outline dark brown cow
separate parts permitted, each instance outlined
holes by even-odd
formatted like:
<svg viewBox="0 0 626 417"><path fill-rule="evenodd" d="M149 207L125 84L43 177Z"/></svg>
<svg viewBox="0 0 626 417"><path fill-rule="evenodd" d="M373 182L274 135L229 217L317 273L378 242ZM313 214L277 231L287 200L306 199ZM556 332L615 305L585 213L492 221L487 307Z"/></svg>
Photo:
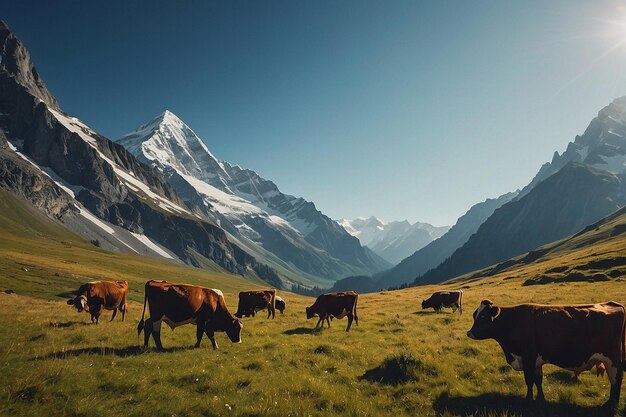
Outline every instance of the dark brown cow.
<svg viewBox="0 0 626 417"><path fill-rule="evenodd" d="M330 329L330 318L336 318L340 319L347 316L348 320L346 331L349 331L353 320L358 324L357 308L358 298L358 294L352 290L348 292L337 292L320 295L312 306L306 308L307 319L313 318L317 313L319 320L315 327L323 326L324 319L327 323Z"/></svg>
<svg viewBox="0 0 626 417"><path fill-rule="evenodd" d="M458 309L460 315L462 315L462 304L463 290L456 290L454 291L442 291L433 293L430 298L422 301L422 309L433 308L437 314L440 313L443 307L452 308L453 313Z"/></svg>
<svg viewBox="0 0 626 417"><path fill-rule="evenodd" d="M282 314L284 314L284 310L286 309L286 303L280 296L276 296L275 299L275 310L281 311L279 312Z"/></svg>
<svg viewBox="0 0 626 417"><path fill-rule="evenodd" d="M144 346L147 347L151 334L159 351L163 350L160 335L162 321L168 324L172 329L185 324L196 324L197 330L197 341L195 346L199 348L203 333L210 339L214 349L219 349L214 337L214 331L224 331L233 343L241 343L242 323L230 314L226 306L223 294L220 290L182 284L176 284L163 281L148 281L145 285L145 292L144 307L141 320L137 326L138 334L144 329ZM146 303L150 306L150 318L144 321Z"/></svg>
<svg viewBox="0 0 626 417"><path fill-rule="evenodd" d="M237 312L234 315L239 318L254 316L259 311L267 309L268 313L267 319L270 317L275 318L275 311L276 289L270 289L268 290L254 290L239 293L239 300Z"/></svg>
<svg viewBox="0 0 626 417"><path fill-rule="evenodd" d="M78 312L86 311L90 313L92 322L98 323L103 310L113 310L111 321L115 318L118 310L122 312L122 321L124 321L127 308L127 301L128 285L127 281L98 281L84 284L77 290L75 298L67 301L67 304L75 306Z"/></svg>
<svg viewBox="0 0 626 417"><path fill-rule="evenodd" d="M533 401L533 383L537 388L537 399L543 400L544 396L542 389L542 366L548 363L573 371L577 374L600 364L606 369L611 385L610 396L606 406L615 406L619 400L624 367L626 363L625 348L626 314L624 306L614 302L610 302L592 305L556 306L525 304L509 307L495 307L490 300L483 300L474 314L474 322L472 327L467 333L468 337L478 340L495 339L503 349L507 361L515 370L523 371L527 388L527 401Z"/></svg>

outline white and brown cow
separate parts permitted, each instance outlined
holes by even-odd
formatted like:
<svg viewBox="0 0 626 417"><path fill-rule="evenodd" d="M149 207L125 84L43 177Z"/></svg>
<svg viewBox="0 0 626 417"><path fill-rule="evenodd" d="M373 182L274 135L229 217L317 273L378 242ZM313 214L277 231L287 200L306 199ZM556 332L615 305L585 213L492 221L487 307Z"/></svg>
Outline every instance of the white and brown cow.
<svg viewBox="0 0 626 417"><path fill-rule="evenodd" d="M67 305L73 305L79 313L84 310L90 313L92 322L98 324L100 316L104 310L113 310L111 321L115 318L118 310L122 313L122 321L124 321L127 308L128 281L97 281L84 284L76 291L76 297L67 301Z"/></svg>
<svg viewBox="0 0 626 417"><path fill-rule="evenodd" d="M435 292L427 299L422 301L422 309L433 308L438 315L441 312L443 308L452 308L453 313L458 310L460 315L462 315L462 304L463 290L454 290L452 291L443 291Z"/></svg>
<svg viewBox="0 0 626 417"><path fill-rule="evenodd" d="M277 295L275 298L275 310L281 311L279 312L282 314L284 314L284 310L286 309L286 303L281 297Z"/></svg>
<svg viewBox="0 0 626 417"><path fill-rule="evenodd" d="M254 317L257 312L267 309L268 313L267 318L275 318L276 289L268 289L266 290L256 290L241 292L239 294L239 299L237 312L234 315L239 318L246 317Z"/></svg>
<svg viewBox="0 0 626 417"><path fill-rule="evenodd" d="M165 281L148 281L145 285L145 292L144 307L141 320L137 327L139 335L144 329L144 347L148 346L150 336L152 336L158 350L162 352L163 348L160 337L161 325L163 321L172 329L187 324L196 324L197 330L196 334L197 338L196 347L199 347L204 333L209 338L214 349L219 349L214 336L215 331L224 331L233 343L240 343L242 324L239 320L231 315L226 306L222 291L191 285L170 283ZM150 306L150 318L144 321L146 303Z"/></svg>
<svg viewBox="0 0 626 417"><path fill-rule="evenodd" d="M507 361L515 370L523 371L527 388L526 401L533 401L533 384L537 389L537 399L543 400L544 396L542 388L542 366L547 363L571 370L576 374L596 366L599 373L604 367L611 383L610 396L605 406L616 406L619 400L624 368L626 364L625 341L626 313L623 305L613 302L588 305L559 306L528 304L505 307L496 306L489 300L483 300L474 314L474 323L466 335L475 340L494 339L500 344Z"/></svg>
<svg viewBox="0 0 626 417"><path fill-rule="evenodd" d="M328 324L330 328L330 318L336 318L340 319L347 316L348 320L346 331L349 331L353 320L358 325L357 305L358 301L358 294L353 290L348 292L337 292L320 295L312 306L306 308L307 319L311 319L316 315L320 316L315 328L323 325L325 319Z"/></svg>

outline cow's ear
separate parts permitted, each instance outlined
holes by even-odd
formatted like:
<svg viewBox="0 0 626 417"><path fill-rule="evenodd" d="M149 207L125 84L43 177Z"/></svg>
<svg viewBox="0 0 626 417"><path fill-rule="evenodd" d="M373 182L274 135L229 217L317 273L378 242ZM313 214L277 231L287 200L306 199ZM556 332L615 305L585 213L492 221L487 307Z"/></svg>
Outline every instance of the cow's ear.
<svg viewBox="0 0 626 417"><path fill-rule="evenodd" d="M74 300L72 299L68 299L67 302L68 305L70 305L74 304Z"/></svg>
<svg viewBox="0 0 626 417"><path fill-rule="evenodd" d="M501 311L500 307L495 306L497 307L492 307L491 310L490 314L491 314L492 321L494 320L500 315Z"/></svg>
<svg viewBox="0 0 626 417"><path fill-rule="evenodd" d="M485 300L481 301L481 305L489 305L489 306L493 305L493 302L492 301L488 299L483 299Z"/></svg>

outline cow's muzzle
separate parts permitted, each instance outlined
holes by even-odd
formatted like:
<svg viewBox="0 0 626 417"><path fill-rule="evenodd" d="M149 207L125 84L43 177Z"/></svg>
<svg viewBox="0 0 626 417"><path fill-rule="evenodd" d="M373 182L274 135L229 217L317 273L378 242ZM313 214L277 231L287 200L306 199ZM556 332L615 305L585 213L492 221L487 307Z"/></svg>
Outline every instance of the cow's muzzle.
<svg viewBox="0 0 626 417"><path fill-rule="evenodd" d="M467 333L467 337L468 337L472 339L476 339L476 338L471 331L468 331Z"/></svg>

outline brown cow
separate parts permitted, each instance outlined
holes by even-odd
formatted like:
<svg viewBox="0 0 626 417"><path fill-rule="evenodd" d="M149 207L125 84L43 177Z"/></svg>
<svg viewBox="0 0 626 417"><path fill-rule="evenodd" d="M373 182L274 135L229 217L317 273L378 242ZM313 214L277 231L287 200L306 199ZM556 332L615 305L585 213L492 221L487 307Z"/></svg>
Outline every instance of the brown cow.
<svg viewBox="0 0 626 417"><path fill-rule="evenodd" d="M240 318L245 317L254 317L257 312L267 308L268 314L267 318L275 318L275 311L276 289L270 289L268 290L257 290L242 292L239 293L239 302L237 311L234 316Z"/></svg>
<svg viewBox="0 0 626 417"><path fill-rule="evenodd" d="M159 351L163 350L160 337L161 325L164 321L172 329L185 324L196 324L197 330L197 341L195 346L199 348L203 333L210 339L214 349L219 349L214 337L214 331L224 331L233 343L240 343L242 324L239 320L231 315L226 306L223 294L220 290L182 284L176 284L163 281L151 281L145 283L145 290L144 307L141 320L137 326L138 334L144 329L144 346L147 347L151 334ZM150 318L144 321L146 303L150 306Z"/></svg>
<svg viewBox="0 0 626 417"><path fill-rule="evenodd" d="M98 281L84 284L77 290L75 298L67 301L67 305L74 305L78 312L86 311L90 313L92 322L98 323L103 310L113 310L111 321L115 318L118 310L122 312L122 321L124 321L127 308L128 281Z"/></svg>
<svg viewBox="0 0 626 417"><path fill-rule="evenodd" d="M315 327L323 326L323 322L325 319L330 329L330 318L336 318L340 319L347 316L348 320L346 331L349 331L353 320L358 324L357 308L358 294L353 291L347 292L339 292L323 294L318 297L312 306L306 308L307 319L313 318L317 313L319 320Z"/></svg>
<svg viewBox="0 0 626 417"><path fill-rule="evenodd" d="M549 363L579 373L601 363L606 370L611 384L610 396L605 406L614 406L618 403L626 358L625 353L626 310L622 305L612 302L591 305L557 306L526 304L509 307L495 307L490 300L483 300L474 314L474 323L466 335L475 340L495 339L503 349L506 360L515 370L523 371L527 388L526 401L533 401L533 383L537 388L537 399L544 400L542 388L542 365Z"/></svg>
<svg viewBox="0 0 626 417"><path fill-rule="evenodd" d="M459 315L462 315L462 304L463 290L456 290L454 291L442 291L433 293L430 298L422 301L422 309L430 308L434 308L436 313L439 314L443 307L452 308L454 314L458 308Z"/></svg>

